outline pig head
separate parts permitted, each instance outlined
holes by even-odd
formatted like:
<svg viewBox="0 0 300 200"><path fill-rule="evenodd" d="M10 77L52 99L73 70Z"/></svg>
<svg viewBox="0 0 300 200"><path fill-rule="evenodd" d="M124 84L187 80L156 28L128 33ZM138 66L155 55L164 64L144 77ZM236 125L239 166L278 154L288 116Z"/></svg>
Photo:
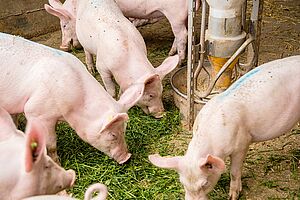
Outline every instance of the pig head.
<svg viewBox="0 0 300 200"><path fill-rule="evenodd" d="M223 160L215 156L209 155L205 158L196 159L188 156L164 157L159 156L159 154L149 155L149 159L151 163L155 165L162 168L175 170L179 173L180 177L180 181L183 185L185 190L185 200L207 200L207 194L211 191L218 181L221 175L225 170L225 165Z"/></svg>
<svg viewBox="0 0 300 200"><path fill-rule="evenodd" d="M117 103L118 103L120 108L120 112L116 112L112 110L110 110L104 113L101 122L102 120L101 130L95 134L91 133L85 136L81 137L93 146L106 154L117 161L120 165L124 163L132 156L128 151L127 146L125 140L126 123L128 120L128 116L126 112L134 105L136 104L143 94L144 84L137 84L133 85L126 90L121 96Z"/></svg>
<svg viewBox="0 0 300 200"><path fill-rule="evenodd" d="M1 150L0 161L1 168L0 175L1 179L0 182L0 188L1 198L6 199L12 199L19 200L33 195L54 194L72 186L75 180L75 172L71 170L66 171L55 163L50 157L46 155L45 140L44 135L47 130L43 126L39 121L28 121L25 134L21 131L17 130L9 114L4 109L0 108L0 152Z"/></svg>
<svg viewBox="0 0 300 200"><path fill-rule="evenodd" d="M62 34L62 42L60 46L60 48L64 51L69 51L73 45L74 48L80 48L81 46L77 38L75 29L76 13L76 6L77 0L66 0L64 4L63 4L58 0L49 0L49 4L52 6L45 4L44 8L48 13L53 15L59 18L60 19L60 23Z"/></svg>
<svg viewBox="0 0 300 200"><path fill-rule="evenodd" d="M146 75L140 79L145 83L145 87L143 95L140 100L139 100L137 105L147 114L152 114L155 118L159 118L163 117L164 113L164 108L162 100L163 88L162 81L166 75L172 71L177 65L179 61L179 57L176 55L167 58L164 61L161 65L157 67L152 70L153 75ZM126 79L126 77L122 75L121 79ZM136 71L140 70L141 69L136 69ZM116 76L119 77L118 73Z"/></svg>

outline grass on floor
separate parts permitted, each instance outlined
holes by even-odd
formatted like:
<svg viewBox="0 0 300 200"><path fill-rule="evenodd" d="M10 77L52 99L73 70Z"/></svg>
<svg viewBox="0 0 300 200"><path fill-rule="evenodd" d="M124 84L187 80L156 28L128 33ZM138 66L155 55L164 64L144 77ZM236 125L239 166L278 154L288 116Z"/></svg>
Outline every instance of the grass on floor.
<svg viewBox="0 0 300 200"><path fill-rule="evenodd" d="M71 128L65 123L61 123L57 126L58 140L58 153L63 167L67 169L72 169L76 171L76 181L74 187L68 191L75 197L79 199L83 199L84 192L89 185L98 182L103 183L109 188L109 195L108 199L112 200L139 199L156 200L184 199L184 190L180 183L178 174L174 171L157 168L148 161L148 154L159 153L162 155L183 155L186 149L187 143L187 139L191 135L181 135L189 133L182 133L180 126L180 115L178 109L170 103L166 103L167 115L161 119L156 119L146 115L137 107L132 108L129 112L130 119L127 125L126 138L127 143L132 156L129 162L123 165L119 165L110 158L81 140ZM224 175L220 181L220 183L210 195L216 199L222 199L227 198L225 188L228 184L229 176Z"/></svg>
<svg viewBox="0 0 300 200"><path fill-rule="evenodd" d="M69 126L65 123L61 123L57 126L58 140L58 153L64 168L75 170L77 175L76 182L73 188L69 191L75 198L83 199L84 192L89 185L97 182L104 183L109 188L109 199L178 199L182 198L183 190L178 180L178 175L174 171L166 170L162 170L150 164L147 157L152 153L160 153L166 156L170 150L168 146L168 142L171 138L176 137L180 130L179 126L180 122L178 109L171 105L166 105L167 114L163 119L156 119L146 115L137 107L132 108L129 112L130 119L127 125L126 138L127 143L132 156L129 162L123 165L119 165L110 158L81 140Z"/></svg>

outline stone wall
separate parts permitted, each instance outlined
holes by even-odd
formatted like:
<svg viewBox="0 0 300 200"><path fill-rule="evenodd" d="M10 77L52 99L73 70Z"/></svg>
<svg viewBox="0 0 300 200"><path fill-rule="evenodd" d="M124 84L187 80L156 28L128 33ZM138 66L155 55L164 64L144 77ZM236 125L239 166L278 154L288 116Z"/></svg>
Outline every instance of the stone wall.
<svg viewBox="0 0 300 200"><path fill-rule="evenodd" d="M0 32L11 33L9 34L20 35L26 38L29 38L40 35L57 30L59 30L59 19L49 14L45 11L44 6L48 1L46 0L0 0Z"/></svg>

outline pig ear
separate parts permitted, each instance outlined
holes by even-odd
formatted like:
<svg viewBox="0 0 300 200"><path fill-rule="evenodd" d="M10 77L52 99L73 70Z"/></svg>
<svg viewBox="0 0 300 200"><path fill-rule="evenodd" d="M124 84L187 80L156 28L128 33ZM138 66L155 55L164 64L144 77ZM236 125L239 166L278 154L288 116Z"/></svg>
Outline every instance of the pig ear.
<svg viewBox="0 0 300 200"><path fill-rule="evenodd" d="M128 120L128 115L125 113L120 113L116 114L113 118L112 116L111 119L106 120L106 124L103 125L103 127L100 132L102 132L109 129L115 129L113 128L118 127ZM111 117L109 116L108 116L109 118Z"/></svg>
<svg viewBox="0 0 300 200"><path fill-rule="evenodd" d="M145 87L149 86L150 85L156 81L159 81L160 80L160 76L157 74L153 74L155 75L152 75L146 78L144 82L145 83Z"/></svg>
<svg viewBox="0 0 300 200"><path fill-rule="evenodd" d="M145 85L141 83L137 84L134 84L132 85L127 89L123 93L118 101L118 103L122 105L125 110L124 111L126 112L133 106L137 103L142 96L144 92Z"/></svg>
<svg viewBox="0 0 300 200"><path fill-rule="evenodd" d="M224 161L220 158L211 155L207 155L206 159L203 160L200 164L200 169L204 171L206 173L219 173L219 174L224 172L225 170L225 165Z"/></svg>
<svg viewBox="0 0 300 200"><path fill-rule="evenodd" d="M64 8L62 6L64 5L58 0L48 0L49 4L54 8Z"/></svg>
<svg viewBox="0 0 300 200"><path fill-rule="evenodd" d="M159 74L161 80L163 80L164 77L174 69L175 69L178 64L179 60L179 56L177 54L173 56L171 56L165 59L161 65L159 67L155 68L156 73Z"/></svg>
<svg viewBox="0 0 300 200"><path fill-rule="evenodd" d="M9 136L8 133L15 133L17 128L16 127L10 115L7 111L0 107L0 141L8 137Z"/></svg>
<svg viewBox="0 0 300 200"><path fill-rule="evenodd" d="M25 168L26 172L30 172L32 169L34 164L37 163L45 152L45 139L44 135L46 130L42 125L41 123L36 120L30 120L27 125L25 133L26 133L25 154Z"/></svg>
<svg viewBox="0 0 300 200"><path fill-rule="evenodd" d="M59 8L55 8L50 6L46 4L44 4L44 7L45 9L48 13L53 15L57 17L61 20L67 21L71 20L72 16L69 12L63 9Z"/></svg>
<svg viewBox="0 0 300 200"><path fill-rule="evenodd" d="M177 171L179 171L180 161L182 157L183 156L169 157L163 157L158 154L153 154L148 156L149 161L154 165L161 168L169 169L173 169Z"/></svg>

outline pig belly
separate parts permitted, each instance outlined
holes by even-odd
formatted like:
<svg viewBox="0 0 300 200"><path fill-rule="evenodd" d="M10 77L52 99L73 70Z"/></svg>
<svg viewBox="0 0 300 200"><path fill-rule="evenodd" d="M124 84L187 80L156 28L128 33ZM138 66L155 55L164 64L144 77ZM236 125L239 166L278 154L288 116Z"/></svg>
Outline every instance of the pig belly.
<svg viewBox="0 0 300 200"><path fill-rule="evenodd" d="M153 1L137 0L132 1L128 2L127 0L117 0L116 2L119 7L124 15L124 16L129 17L142 19L159 18L165 16L159 10L158 12L158 7L157 2Z"/></svg>
<svg viewBox="0 0 300 200"><path fill-rule="evenodd" d="M1 88L0 86L0 104L4 109L8 111L8 113L13 114L22 113L24 110L24 106L26 103L28 99L28 96L22 92L16 89L12 88ZM2 81L0 81L1 86L2 85Z"/></svg>

